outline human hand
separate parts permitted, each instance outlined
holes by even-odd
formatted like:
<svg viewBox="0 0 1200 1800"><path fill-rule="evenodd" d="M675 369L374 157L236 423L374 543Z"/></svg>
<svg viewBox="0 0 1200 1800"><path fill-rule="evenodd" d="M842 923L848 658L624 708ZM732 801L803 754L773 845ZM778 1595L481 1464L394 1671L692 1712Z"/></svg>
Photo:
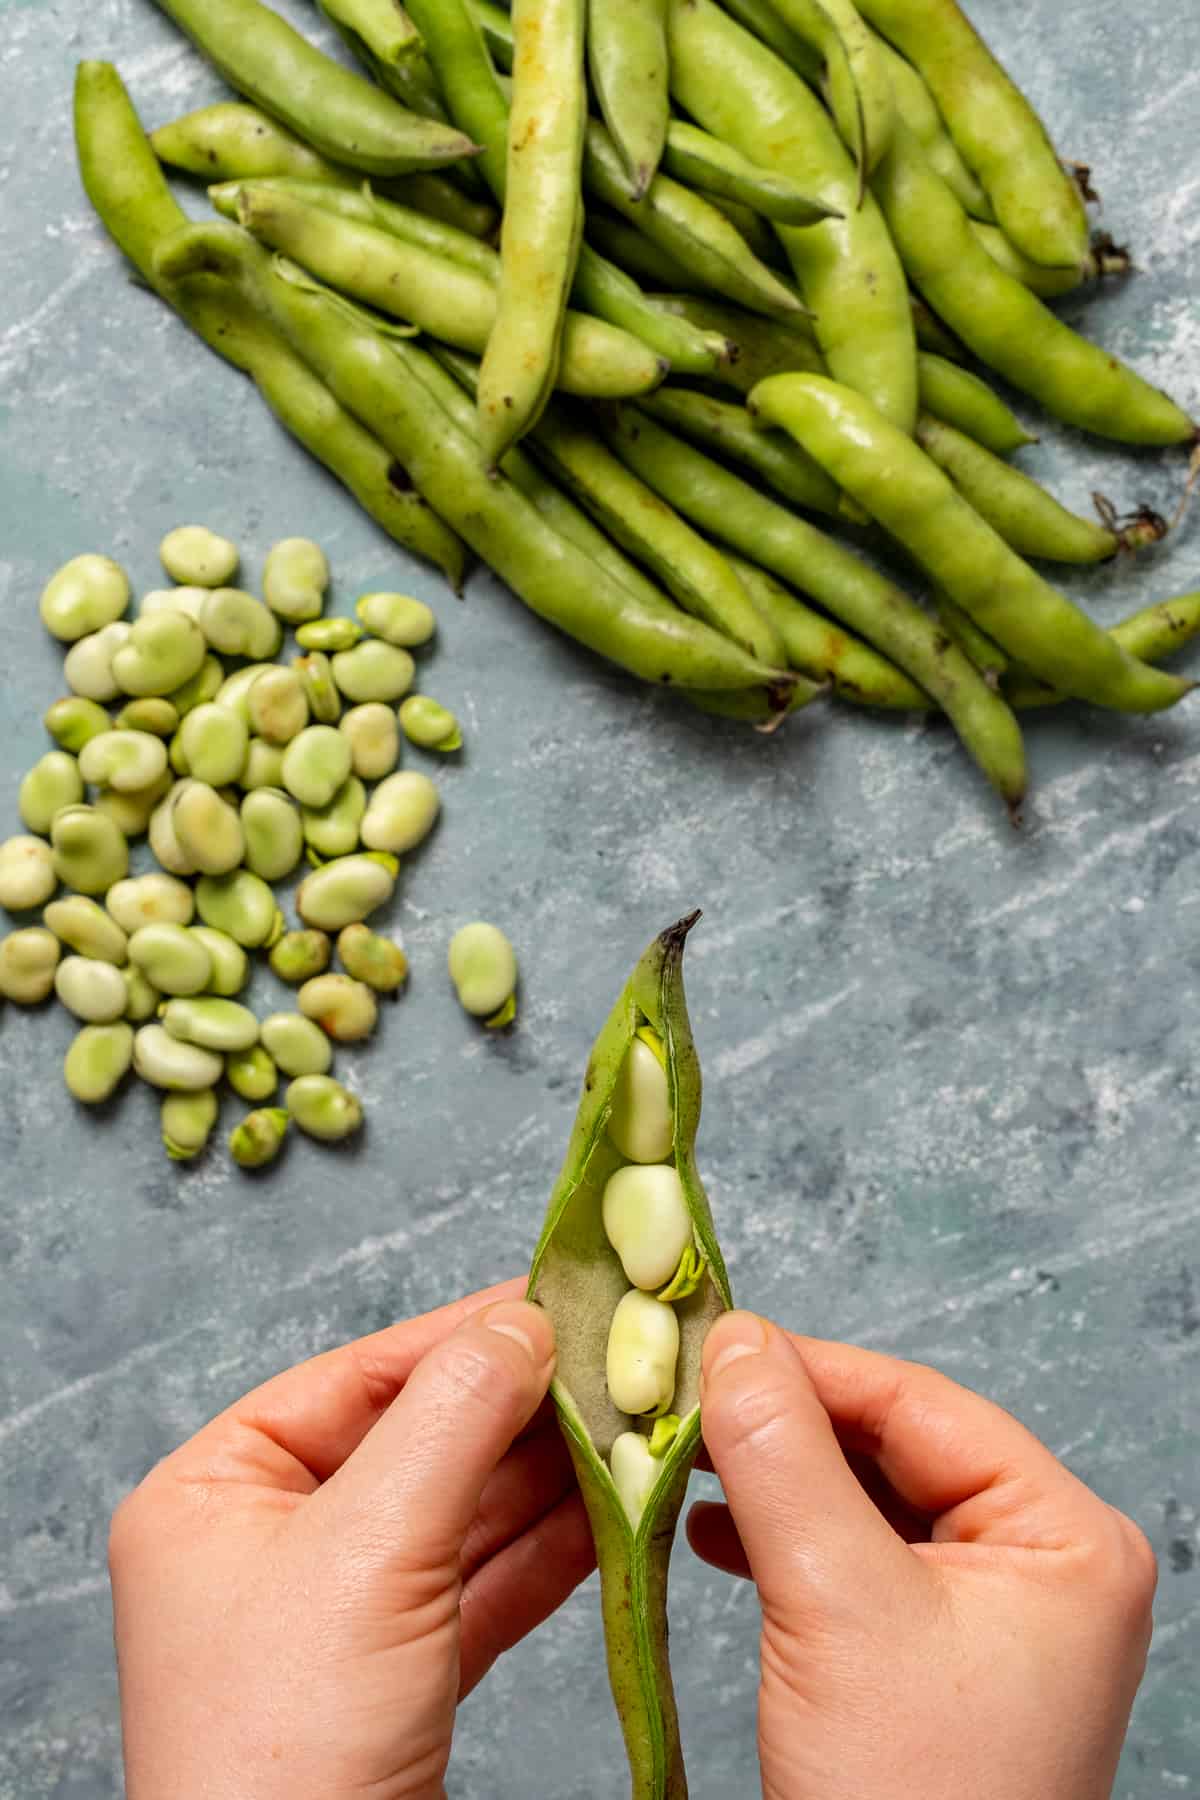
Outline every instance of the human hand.
<svg viewBox="0 0 1200 1800"><path fill-rule="evenodd" d="M156 1467L117 1511L109 1544L129 1800L441 1800L456 1706L501 1654L551 1613L594 1565L591 1537L566 1452L545 1397L554 1361L552 1326L543 1312L522 1302L523 1282L514 1281L315 1358L257 1388Z"/></svg>
<svg viewBox="0 0 1200 1800"><path fill-rule="evenodd" d="M1109 1793L1149 1640L1156 1563L1145 1537L1129 1519L1099 1499L1011 1415L928 1368L837 1344L790 1335L751 1314L733 1313L716 1322L703 1349L703 1437L729 1504L697 1503L687 1519L690 1543L712 1565L756 1580L762 1607L759 1747L765 1800L1032 1800L1100 1800Z"/></svg>

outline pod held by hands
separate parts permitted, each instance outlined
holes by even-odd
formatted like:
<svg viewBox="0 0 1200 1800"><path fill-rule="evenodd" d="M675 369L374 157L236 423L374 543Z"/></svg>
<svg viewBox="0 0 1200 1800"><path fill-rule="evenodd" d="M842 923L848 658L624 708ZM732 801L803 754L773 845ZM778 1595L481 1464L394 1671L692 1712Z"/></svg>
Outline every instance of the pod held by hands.
<svg viewBox="0 0 1200 1800"><path fill-rule="evenodd" d="M534 1257L528 1293L555 1321L558 1355L551 1391L587 1509L597 1549L610 1678L627 1745L635 1800L667 1800L687 1793L667 1651L666 1582L672 1536L699 1438L699 1354L710 1323L731 1303L727 1278L693 1156L700 1104L700 1077L683 994L681 966L685 937L699 915L693 915L662 933L646 951L592 1048L574 1129ZM648 1027L663 1049L672 1119L670 1154L683 1196L698 1270L692 1292L672 1306L647 1293L629 1292L627 1273L605 1232L602 1195L624 1160L609 1127L626 1060L639 1032ZM665 1377L628 1398L670 1410L678 1419L654 1434L616 1404L607 1372L611 1323L619 1308L634 1303L671 1316L678 1335L678 1357L672 1360L672 1394L667 1394Z"/></svg>

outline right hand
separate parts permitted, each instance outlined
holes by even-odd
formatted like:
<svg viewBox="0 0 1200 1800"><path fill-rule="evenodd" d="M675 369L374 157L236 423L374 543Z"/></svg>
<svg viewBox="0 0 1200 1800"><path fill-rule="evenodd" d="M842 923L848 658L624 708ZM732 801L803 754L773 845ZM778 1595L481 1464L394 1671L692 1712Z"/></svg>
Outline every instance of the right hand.
<svg viewBox="0 0 1200 1800"><path fill-rule="evenodd" d="M759 1752L766 1800L1067 1800L1108 1797L1150 1638L1156 1560L1141 1530L1070 1474L1036 1438L1003 1410L930 1369L851 1347L791 1335L750 1313L731 1313L714 1324L703 1350L702 1416L705 1443L729 1504L696 1503L687 1520L691 1546L713 1566L756 1581L762 1608Z"/></svg>

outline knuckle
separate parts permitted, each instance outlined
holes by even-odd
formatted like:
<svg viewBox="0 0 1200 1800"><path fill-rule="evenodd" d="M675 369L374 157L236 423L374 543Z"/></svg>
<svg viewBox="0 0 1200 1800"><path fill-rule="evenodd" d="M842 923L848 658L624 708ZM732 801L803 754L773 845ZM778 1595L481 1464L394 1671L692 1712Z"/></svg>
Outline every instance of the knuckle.
<svg viewBox="0 0 1200 1800"><path fill-rule="evenodd" d="M146 1505L143 1489L139 1486L121 1500L115 1508L110 1521L108 1540L108 1562L111 1573L116 1576L125 1569L145 1535L144 1516Z"/></svg>
<svg viewBox="0 0 1200 1800"><path fill-rule="evenodd" d="M1149 1625L1158 1572L1156 1555L1146 1535L1134 1521L1114 1507L1101 1502L1102 1510L1088 1542L1085 1555L1086 1571L1090 1588L1097 1600L1125 1632L1135 1632Z"/></svg>
<svg viewBox="0 0 1200 1800"><path fill-rule="evenodd" d="M1118 1579L1128 1607L1135 1617L1149 1616L1158 1580L1157 1557L1145 1532L1128 1516L1113 1508L1113 1515L1120 1547Z"/></svg>

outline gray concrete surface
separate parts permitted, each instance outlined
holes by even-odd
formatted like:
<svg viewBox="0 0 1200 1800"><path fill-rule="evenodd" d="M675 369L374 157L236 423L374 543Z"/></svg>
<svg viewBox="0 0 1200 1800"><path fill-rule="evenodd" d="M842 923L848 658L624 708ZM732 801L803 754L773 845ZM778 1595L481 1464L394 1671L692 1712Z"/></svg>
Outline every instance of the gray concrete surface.
<svg viewBox="0 0 1200 1800"><path fill-rule="evenodd" d="M298 1358L522 1268L569 1129L587 1045L644 941L685 908L705 908L689 954L689 992L707 1083L701 1153L738 1297L792 1325L928 1360L1015 1410L1086 1480L1142 1522L1163 1559L1156 1635L1117 1788L1124 1800L1200 1791L1198 1453L1197 1001L1200 996L1200 710L1137 723L1070 711L1030 724L1033 800L1016 837L942 729L815 711L769 741L674 709L544 630L483 572L457 603L430 573L409 565L266 417L244 385L127 278L78 190L69 130L72 63L85 54L118 61L148 124L218 95L220 85L149 0L6 0L0 7L0 619L0 828L12 829L18 776L44 745L38 717L59 688L59 656L35 618L41 582L70 553L104 548L125 562L140 589L156 584L155 544L169 525L203 518L239 540L253 579L275 537L306 531L328 547L340 606L368 585L405 585L435 604L441 629L427 684L462 713L469 748L444 775L444 825L407 871L392 916L413 960L411 992L386 1015L377 1043L339 1058L369 1108L363 1145L341 1157L299 1142L266 1178L247 1182L218 1155L191 1169L166 1164L145 1090L95 1118L68 1103L57 1070L71 1028L62 1012L0 1019L0 1797L12 1800L108 1800L122 1791L104 1548L110 1509L153 1461L249 1385ZM1200 14L1180 0L1017 7L977 0L973 11L1072 153L1091 163L1108 202L1102 222L1137 248L1138 278L1068 310L1195 408L1200 404ZM449 1784L457 1800L618 1800L626 1783L591 1583L494 1674L463 1710ZM756 1614L753 1594L702 1568L682 1546L672 1572L675 1666L695 1800L749 1793L753 1780ZM522 957L522 1017L511 1037L486 1040L459 1014L442 972L450 929L473 914L507 925ZM1167 506L1179 488L1180 458L1133 458L1053 430L1024 460L1082 508L1091 489ZM1067 580L1106 619L1197 584L1196 521L1144 562Z"/></svg>

